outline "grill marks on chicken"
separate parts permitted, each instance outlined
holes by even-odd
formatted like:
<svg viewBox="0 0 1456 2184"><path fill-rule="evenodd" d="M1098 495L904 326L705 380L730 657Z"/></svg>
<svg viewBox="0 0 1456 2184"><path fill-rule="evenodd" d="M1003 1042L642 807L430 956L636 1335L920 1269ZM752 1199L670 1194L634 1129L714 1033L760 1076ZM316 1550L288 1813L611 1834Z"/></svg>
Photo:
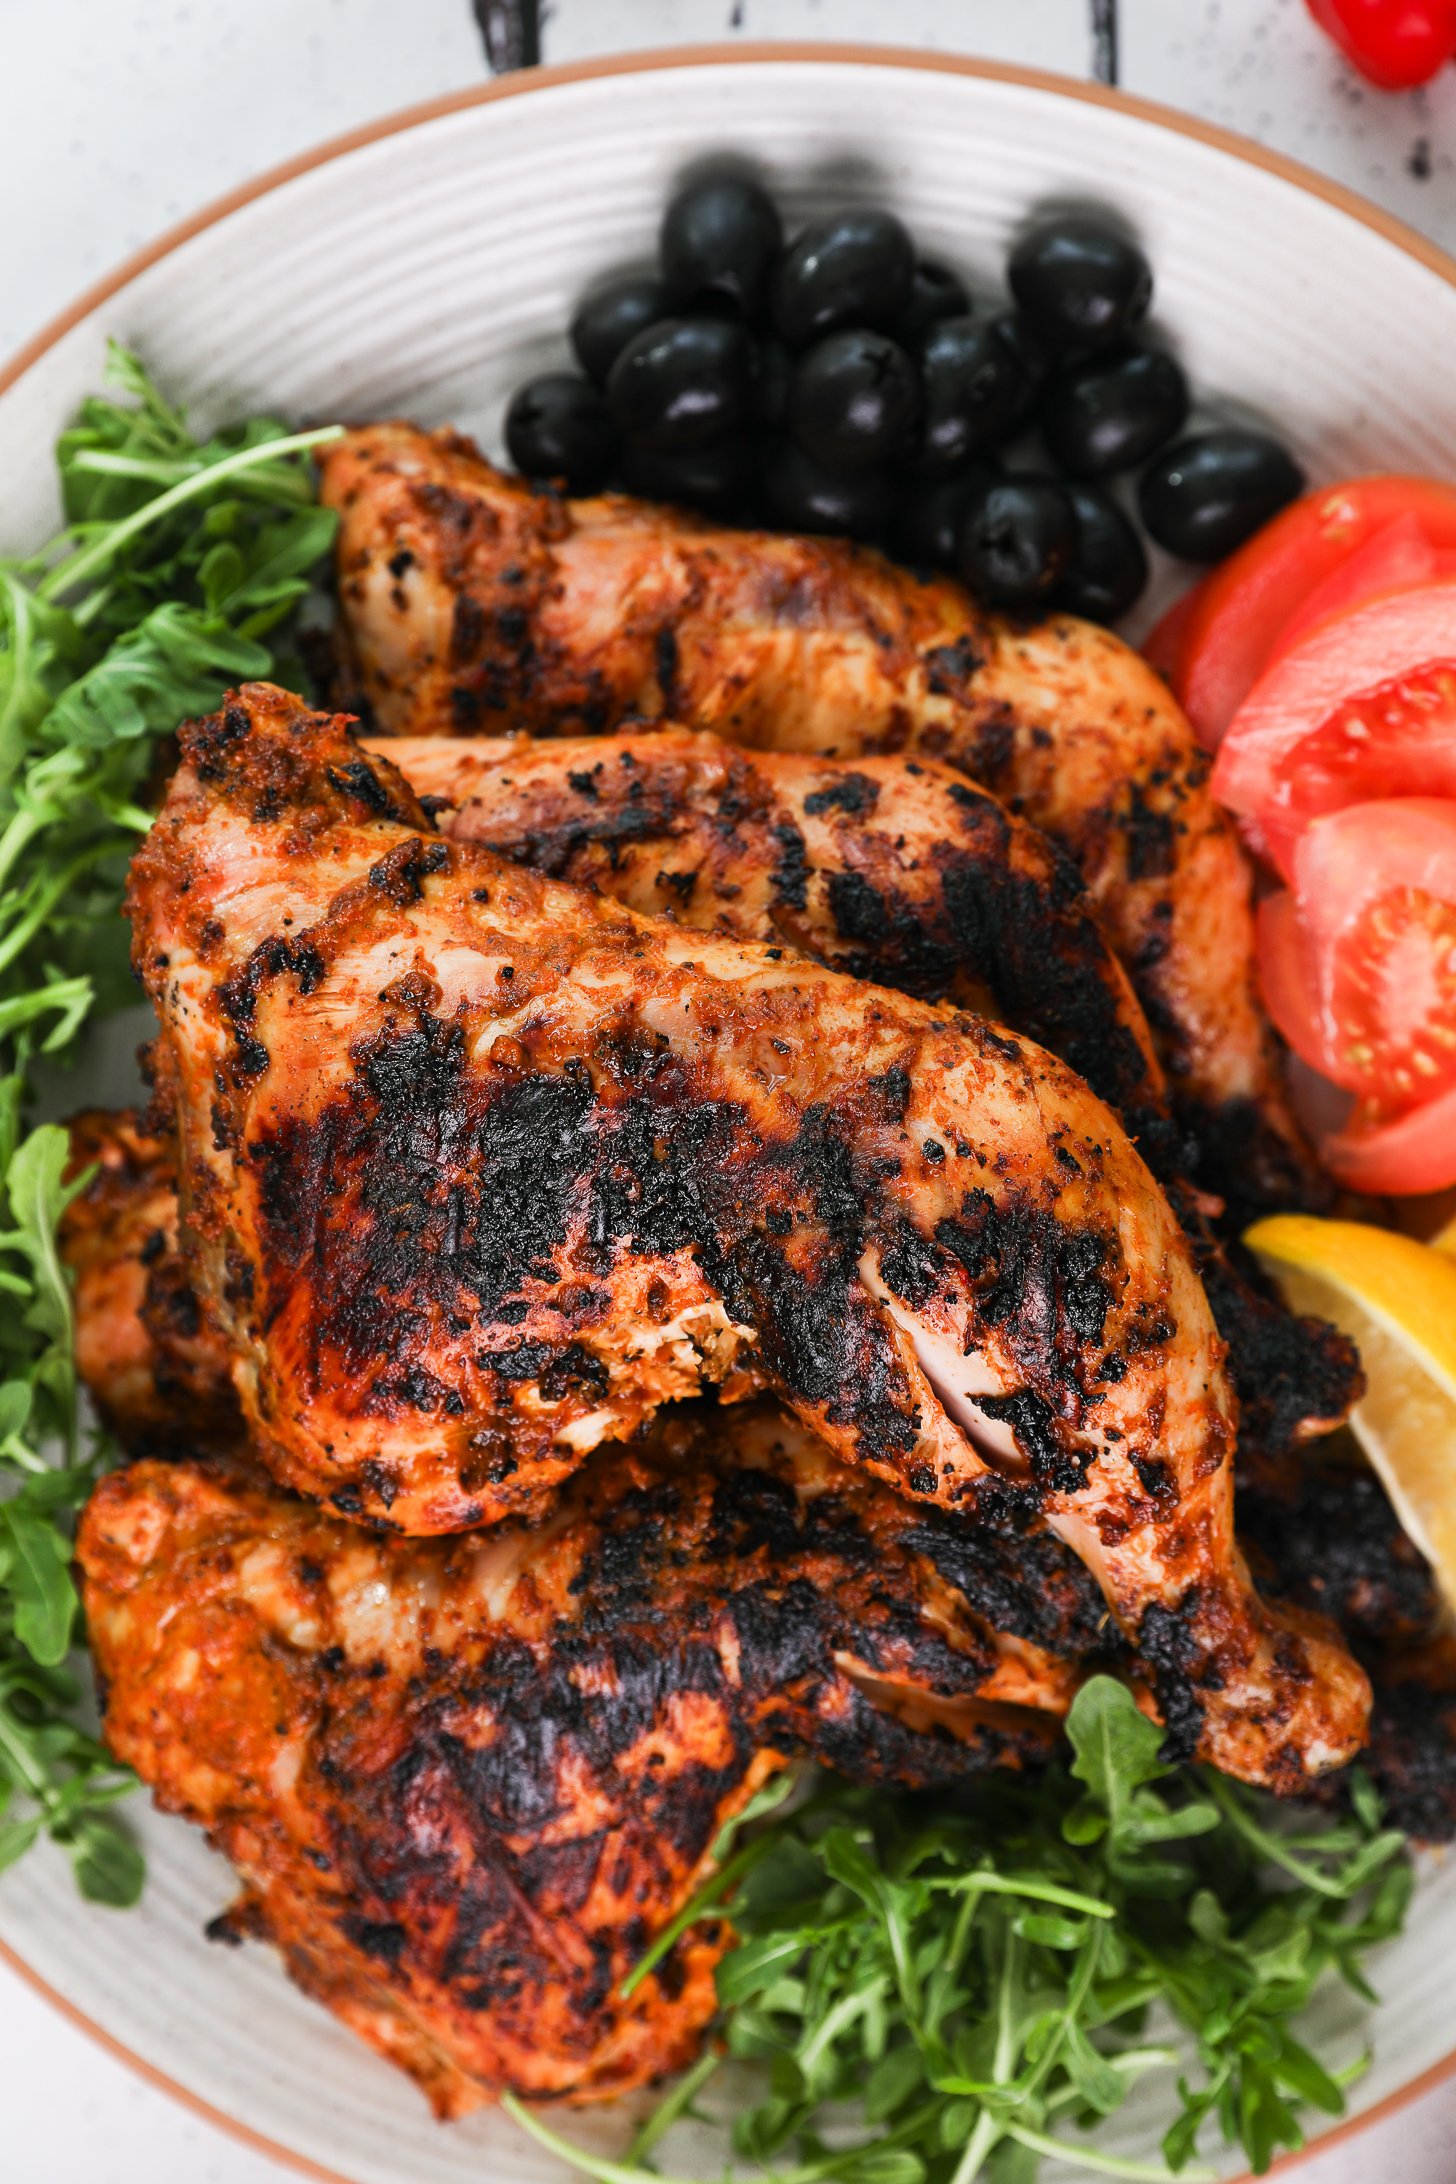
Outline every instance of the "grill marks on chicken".
<svg viewBox="0 0 1456 2184"><path fill-rule="evenodd" d="M1327 1324L1291 1316L1248 1257L1215 1237L1185 1176L1191 1148L1172 1118L1143 1017L1072 867L1051 842L951 769L899 757L840 762L793 753L736 751L709 734L665 729L591 739L392 738L368 746L398 765L446 833L599 892L634 909L754 942L786 941L830 966L930 999L947 998L989 1011L1056 1054L1111 1105L1170 1194L1194 1249L1239 1395L1241 1441L1271 1459L1346 1418L1363 1385L1354 1347Z"/></svg>
<svg viewBox="0 0 1456 2184"><path fill-rule="evenodd" d="M1059 1056L1123 1117L1152 1165L1177 1136L1143 1015L1068 862L1049 841L951 768L897 757L845 762L792 752L743 752L710 734L667 729L592 739L404 737L365 745L396 765L434 812L441 831L653 915L744 940L787 943L833 968L930 1000L946 1000L1000 1018Z"/></svg>
<svg viewBox="0 0 1456 2184"><path fill-rule="evenodd" d="M744 1367L784 1397L844 1461L862 1463L909 1493L971 1510L1009 1476L1084 1562L1151 1668L1174 1749L1198 1749L1234 1774L1287 1785L1354 1752L1369 1697L1359 1672L1317 1629L1273 1618L1252 1593L1231 1537L1231 1400L1206 1299L1168 1206L1111 1115L1061 1064L992 1026L862 987L810 964L647 920L433 835L401 781L327 719L254 685L183 737L186 762L132 873L137 959L163 1018L160 1071L180 1123L184 1204L205 1303L234 1352L236 1383L261 1453L279 1476L353 1514L423 1532L478 1524L539 1505L599 1440L626 1434L663 1402Z"/></svg>
<svg viewBox="0 0 1456 2184"><path fill-rule="evenodd" d="M644 1446L602 1453L572 1482L546 1526L422 1543L380 1539L284 1496L248 1468L217 1461L142 1462L101 1482L78 1536L89 1631L105 1686L107 1741L150 1783L160 1804L202 1825L238 1868L247 1892L231 1924L271 1938L298 1982L419 2081L441 2115L456 2115L501 2091L600 2099L684 2065L716 2008L712 1972L727 1935L715 1922L691 1928L626 2004L617 1987L703 1876L716 1833L785 1757L807 1753L867 1783L940 1785L1044 1749L1048 1729L1001 1698L1028 1685L1024 1662L1047 1643L1047 1703L1062 1707L1101 1638L1101 1602L1065 1549L984 1528L945 1572L947 1518L834 1469L818 1446L780 1418L752 1407L704 1418L680 1411ZM1028 1638L1006 1657L965 1584L973 1586Z"/></svg>
<svg viewBox="0 0 1456 2184"><path fill-rule="evenodd" d="M392 732L603 731L633 718L667 716L745 744L854 756L895 750L941 758L978 780L1059 841L1079 868L1159 1038L1180 1100L1204 1147L1203 1181L1243 1205L1317 1197L1323 1186L1286 1104L1279 1056L1255 992L1250 878L1229 819L1207 792L1207 761L1160 679L1115 636L1065 616L1022 627L979 612L954 583L920 580L841 542L719 530L687 515L614 496L566 504L499 473L463 438L387 423L348 436L321 454L324 500L340 512L339 588L362 692L381 727Z"/></svg>

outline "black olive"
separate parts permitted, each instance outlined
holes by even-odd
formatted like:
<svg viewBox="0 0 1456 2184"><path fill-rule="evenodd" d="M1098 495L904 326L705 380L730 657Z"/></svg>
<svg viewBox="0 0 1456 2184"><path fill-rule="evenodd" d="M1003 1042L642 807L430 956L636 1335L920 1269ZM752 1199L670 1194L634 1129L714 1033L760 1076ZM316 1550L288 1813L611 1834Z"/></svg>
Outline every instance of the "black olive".
<svg viewBox="0 0 1456 2184"><path fill-rule="evenodd" d="M559 371L538 376L515 390L506 412L505 439L512 461L523 474L533 479L562 481L572 493L592 493L606 482L618 453L618 437L600 392L582 377Z"/></svg>
<svg viewBox="0 0 1456 2184"><path fill-rule="evenodd" d="M1015 359L1020 376L1021 394L1019 406L1013 425L1018 424L1031 412L1056 363L1056 353L1017 311L1008 311L991 322L996 333Z"/></svg>
<svg viewBox="0 0 1456 2184"><path fill-rule="evenodd" d="M952 472L1005 436L1023 406L1025 387L1021 365L993 324L963 316L934 324L920 349L923 424L920 440L920 467L930 476Z"/></svg>
<svg viewBox="0 0 1456 2184"><path fill-rule="evenodd" d="M794 372L788 413L795 439L814 460L829 469L851 471L874 468L898 452L907 441L917 411L918 389L914 368L902 348L886 336L862 329L833 332L801 356Z"/></svg>
<svg viewBox="0 0 1456 2184"><path fill-rule="evenodd" d="M775 337L769 335L758 344L753 392L753 415L759 423L776 429L787 425L790 395L794 372L794 360L784 344Z"/></svg>
<svg viewBox="0 0 1456 2184"><path fill-rule="evenodd" d="M1056 481L1029 474L1017 474L996 480L972 503L963 524L959 549L959 568L969 587L985 605L1030 608L1047 600L1072 563L1078 527L1067 494Z"/></svg>
<svg viewBox="0 0 1456 2184"><path fill-rule="evenodd" d="M657 454L641 447L627 447L620 465L620 480L626 490L645 498L683 505L726 522L746 520L752 510L757 474L757 450L748 433L737 433L715 443L674 455Z"/></svg>
<svg viewBox="0 0 1456 2184"><path fill-rule="evenodd" d="M721 319L668 319L644 330L627 344L611 369L607 392L612 417L623 434L651 451L666 454L704 445L747 421L751 405L753 354L752 340L739 322Z"/></svg>
<svg viewBox="0 0 1456 2184"><path fill-rule="evenodd" d="M1209 563L1227 556L1304 489L1304 476L1295 460L1278 441L1260 432L1228 428L1187 437L1157 459L1140 482L1139 503L1144 524L1156 542L1183 559Z"/></svg>
<svg viewBox="0 0 1456 2184"><path fill-rule="evenodd" d="M774 319L778 331L791 348L798 349L838 327L860 325L890 331L908 306L913 285L914 251L908 231L894 215L882 210L868 209L841 213L816 222L800 234L781 261L774 285Z"/></svg>
<svg viewBox="0 0 1456 2184"><path fill-rule="evenodd" d="M910 490L898 505L889 534L894 555L914 569L952 569L957 565L960 537L969 508L986 491L996 475L989 464L977 464L954 476Z"/></svg>
<svg viewBox="0 0 1456 2184"><path fill-rule="evenodd" d="M782 225L776 204L762 185L737 175L719 173L689 183L668 202L660 233L660 258L664 277L678 303L688 303L711 292L731 297L747 317L755 316L762 302L769 272L782 247Z"/></svg>
<svg viewBox="0 0 1456 2184"><path fill-rule="evenodd" d="M572 347L584 371L597 385L604 387L612 366L620 352L637 333L670 315L671 305L664 285L649 276L618 276L588 293L577 306L569 328Z"/></svg>
<svg viewBox="0 0 1456 2184"><path fill-rule="evenodd" d="M1072 561L1056 587L1056 604L1093 621L1110 624L1122 618L1140 597L1149 576L1147 556L1137 529L1119 505L1103 493L1077 483L1065 487L1077 527Z"/></svg>
<svg viewBox="0 0 1456 2184"><path fill-rule="evenodd" d="M914 268L909 302L895 329L896 336L905 347L911 348L921 340L933 324L945 318L968 316L972 309L970 298L958 277L948 269L935 263L921 261Z"/></svg>
<svg viewBox="0 0 1456 2184"><path fill-rule="evenodd" d="M1187 419L1190 396L1185 376L1176 361L1164 352L1146 350L1088 363L1052 380L1041 403L1040 424L1049 450L1060 467L1074 476L1098 477L1141 464L1180 429Z"/></svg>
<svg viewBox="0 0 1456 2184"><path fill-rule="evenodd" d="M771 443L762 457L761 496L771 521L783 529L847 534L861 538L883 535L891 513L894 493L885 471L864 471L853 475L827 470L790 439Z"/></svg>
<svg viewBox="0 0 1456 2184"><path fill-rule="evenodd" d="M1122 339L1147 311L1152 291L1152 271L1142 251L1115 228L1092 217L1073 215L1048 219L1035 226L1016 244L1009 259L1008 276L1014 299L1037 332L1057 347L1106 347Z"/></svg>

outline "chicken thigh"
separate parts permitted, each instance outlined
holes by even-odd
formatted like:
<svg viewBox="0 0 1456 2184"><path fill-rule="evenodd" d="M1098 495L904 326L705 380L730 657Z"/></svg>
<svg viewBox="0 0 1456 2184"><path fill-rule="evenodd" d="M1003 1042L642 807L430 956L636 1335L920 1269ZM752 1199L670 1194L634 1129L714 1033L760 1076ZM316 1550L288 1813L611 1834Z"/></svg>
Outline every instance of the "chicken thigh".
<svg viewBox="0 0 1456 2184"><path fill-rule="evenodd" d="M1059 840L1078 868L1143 1001L1186 1116L1204 1148L1201 1181L1241 1206L1318 1199L1325 1187L1287 1106L1280 1056L1255 992L1250 875L1230 819L1208 792L1208 761L1161 679L1115 635L1064 615L1029 624L985 614L949 579L923 580L843 542L719 529L684 513L614 495L568 503L498 472L462 437L387 423L356 432L320 452L323 499L339 512L338 589L361 692L380 726L391 733L596 732L635 718L665 716L745 744L850 757L895 750L946 759Z"/></svg>
<svg viewBox="0 0 1456 2184"><path fill-rule="evenodd" d="M1061 1063L993 1025L849 981L804 960L651 921L437 835L400 777L298 701L256 684L183 733L184 764L134 865L129 895L138 964L161 1014L158 1081L178 1120L184 1213L204 1306L224 1337L257 1451L279 1477L351 1514L414 1532L444 1532L538 1509L592 1448L709 1381L755 1380L777 1391L844 1461L862 1464L910 1495L968 1511L1011 1484L1089 1568L1153 1682L1174 1750L1198 1750L1233 1773L1287 1787L1346 1759L1361 1743L1369 1687L1321 1626L1273 1615L1253 1593L1232 1537L1233 1404L1208 1304L1175 1216L1113 1116Z"/></svg>
<svg viewBox="0 0 1456 2184"><path fill-rule="evenodd" d="M165 1807L201 1825L238 1868L246 1893L220 1932L271 1938L297 1982L419 2082L441 2115L457 2115L508 2088L532 2097L605 2098L687 2063L716 2007L712 1970L727 1941L720 1920L690 1927L627 2002L619 1984L710 1869L714 1838L784 1758L807 1753L864 1783L942 1785L1046 1749L1051 1719L1004 1702L1032 1691L1035 1660L1046 1705L1059 1711L1105 1640L1100 1599L1074 1560L1053 1541L985 1528L957 1558L940 1540L955 1521L833 1467L818 1444L772 1411L752 1405L724 1413L674 1413L645 1445L602 1452L574 1478L547 1525L427 1542L386 1541L283 1494L236 1462L142 1461L103 1480L83 1516L78 1543L89 1632L105 1691L104 1734ZM1023 1637L997 1642L965 1584Z"/></svg>

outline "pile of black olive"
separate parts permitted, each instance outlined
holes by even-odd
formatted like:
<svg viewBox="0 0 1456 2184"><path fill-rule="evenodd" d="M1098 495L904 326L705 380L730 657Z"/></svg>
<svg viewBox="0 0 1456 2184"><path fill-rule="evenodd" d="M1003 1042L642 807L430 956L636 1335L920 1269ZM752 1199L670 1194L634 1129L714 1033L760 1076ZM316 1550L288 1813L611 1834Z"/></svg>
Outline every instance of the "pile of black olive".
<svg viewBox="0 0 1456 2184"><path fill-rule="evenodd" d="M817 220L787 243L776 204L757 182L719 172L691 181L669 202L661 228L659 277L620 275L588 293L573 315L569 336L582 372L544 374L517 389L506 416L510 457L526 476L584 495L611 485L730 521L847 535L879 544L911 566L954 568L986 604L1024 610L1052 604L1108 622L1124 614L1142 592L1149 568L1140 532L1105 481L1137 469L1141 522L1156 542L1185 560L1215 561L1231 551L1303 488L1291 455L1268 435L1235 428L1184 434L1191 395L1177 360L1136 337L1152 298L1152 269L1136 244L1101 217L1063 214L1036 222L1013 247L1006 270L1014 308L981 317L954 273L918 258L909 231L890 211L857 208ZM1003 457L1039 445L1041 457L1004 468Z"/></svg>

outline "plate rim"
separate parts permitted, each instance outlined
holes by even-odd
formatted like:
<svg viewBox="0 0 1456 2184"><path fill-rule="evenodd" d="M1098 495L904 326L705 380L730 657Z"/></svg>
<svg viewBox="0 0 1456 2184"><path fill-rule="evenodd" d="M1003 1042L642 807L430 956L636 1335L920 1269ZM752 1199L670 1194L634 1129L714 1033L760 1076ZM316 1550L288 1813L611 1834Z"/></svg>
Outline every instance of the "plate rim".
<svg viewBox="0 0 1456 2184"><path fill-rule="evenodd" d="M398 109L334 136L261 172L166 228L81 292L0 365L1 399L78 325L144 272L205 231L298 177L363 148L463 111L573 83L685 68L774 64L873 66L1001 83L1101 107L1203 144L1244 165L1257 167L1367 227L1456 289L1456 256L1351 188L1243 134L1125 90L1053 71L924 48L850 41L750 40L671 46L523 69ZM215 2105L134 2051L65 1996L0 1937L0 1961L73 2025L137 2075L212 2126L317 2184L358 2184L358 2180L312 2160ZM1387 2120L1456 2074L1456 2048L1357 2116L1350 2116L1303 2147L1276 2158L1268 2174L1282 2174ZM1247 2171L1231 2184L1255 2184Z"/></svg>

